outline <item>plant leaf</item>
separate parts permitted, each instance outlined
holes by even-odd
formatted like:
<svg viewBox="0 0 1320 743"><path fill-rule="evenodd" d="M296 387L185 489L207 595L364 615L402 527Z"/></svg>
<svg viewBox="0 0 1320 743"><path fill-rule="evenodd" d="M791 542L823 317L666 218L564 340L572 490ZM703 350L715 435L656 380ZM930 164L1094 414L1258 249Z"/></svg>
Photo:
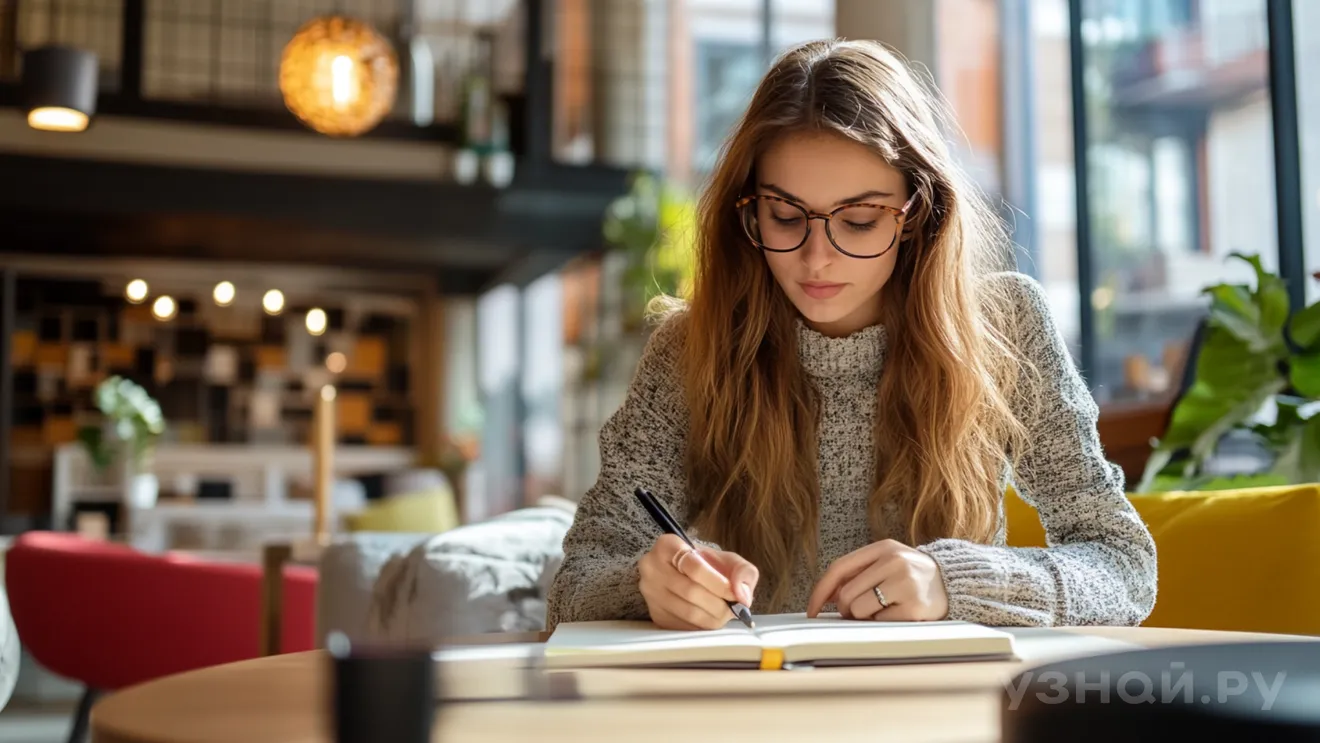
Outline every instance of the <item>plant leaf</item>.
<svg viewBox="0 0 1320 743"><path fill-rule="evenodd" d="M1298 450L1297 469L1292 483L1304 483L1320 481L1320 417L1313 417L1301 424L1301 431Z"/></svg>
<svg viewBox="0 0 1320 743"><path fill-rule="evenodd" d="M1290 360L1289 379L1294 389L1299 393L1309 398L1315 398L1320 397L1320 352L1295 356Z"/></svg>
<svg viewBox="0 0 1320 743"><path fill-rule="evenodd" d="M1136 489L1138 493L1149 492L1156 482L1166 478L1161 473L1171 460L1174 452L1174 446L1162 445L1154 450L1147 461L1140 481ZM1170 489L1167 482L1160 486L1161 490Z"/></svg>
<svg viewBox="0 0 1320 743"><path fill-rule="evenodd" d="M1277 378L1239 400L1212 423L1204 428L1195 438L1191 445L1191 461L1198 469L1214 452L1219 442L1224 435L1260 410L1266 401L1284 388L1285 381Z"/></svg>
<svg viewBox="0 0 1320 743"><path fill-rule="evenodd" d="M1219 328L1211 327L1206 334L1197 361L1195 382L1174 408L1168 429L1162 437L1161 446L1170 446L1175 450L1191 446L1209 426L1220 420L1248 400L1256 402L1256 408L1244 414L1233 423L1238 423L1256 412L1267 397L1265 389L1277 392L1282 383L1277 372L1277 358L1269 354L1250 353L1245 345L1233 335Z"/></svg>
<svg viewBox="0 0 1320 743"><path fill-rule="evenodd" d="M1244 261L1252 267L1255 274L1256 284L1255 290L1246 294L1252 309L1243 311L1241 305L1245 288L1237 285L1222 284L1207 290L1215 299L1211 312L1213 318L1226 323L1225 327L1233 331L1249 344L1254 351L1261 351L1283 342L1282 332L1289 315L1289 297L1285 281L1265 269L1259 256L1233 252L1229 257ZM1249 330L1235 318L1246 318L1254 327L1254 331Z"/></svg>
<svg viewBox="0 0 1320 743"><path fill-rule="evenodd" d="M1316 350L1317 343L1320 339L1320 301L1302 309L1292 316L1289 327L1289 334L1292 340L1305 351Z"/></svg>
<svg viewBox="0 0 1320 743"><path fill-rule="evenodd" d="M1248 288L1238 285L1222 284L1206 289L1204 293L1209 294L1212 300L1209 310L1210 322L1229 332L1255 352L1263 351L1269 347L1269 340L1262 328L1261 313Z"/></svg>

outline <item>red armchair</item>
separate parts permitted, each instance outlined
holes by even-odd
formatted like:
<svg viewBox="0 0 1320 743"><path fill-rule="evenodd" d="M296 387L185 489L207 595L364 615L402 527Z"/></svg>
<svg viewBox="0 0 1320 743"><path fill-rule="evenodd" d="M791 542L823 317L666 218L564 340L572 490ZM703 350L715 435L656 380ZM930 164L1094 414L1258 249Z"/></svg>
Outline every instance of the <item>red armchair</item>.
<svg viewBox="0 0 1320 743"><path fill-rule="evenodd" d="M174 673L257 657L259 653L261 584L261 569L258 564L218 563L177 554L149 555L120 544L92 541L68 533L31 532L18 536L5 557L5 577L12 613L21 643L41 665L55 673L86 685L69 741L81 740L85 732L87 717L96 695ZM285 570L284 606L281 648L287 652L314 649L316 570L291 566Z"/></svg>

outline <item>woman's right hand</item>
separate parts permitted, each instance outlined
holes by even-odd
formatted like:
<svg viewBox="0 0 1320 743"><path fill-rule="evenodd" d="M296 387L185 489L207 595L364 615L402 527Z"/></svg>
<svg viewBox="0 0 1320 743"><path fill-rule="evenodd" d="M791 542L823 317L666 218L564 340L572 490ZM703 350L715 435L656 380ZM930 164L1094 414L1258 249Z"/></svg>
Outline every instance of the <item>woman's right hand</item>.
<svg viewBox="0 0 1320 743"><path fill-rule="evenodd" d="M735 553L699 548L695 550L675 535L664 534L639 561L639 588L647 604L652 622L663 629L705 630L722 628L731 620L736 618L726 601L738 601L750 608L759 573L755 566Z"/></svg>

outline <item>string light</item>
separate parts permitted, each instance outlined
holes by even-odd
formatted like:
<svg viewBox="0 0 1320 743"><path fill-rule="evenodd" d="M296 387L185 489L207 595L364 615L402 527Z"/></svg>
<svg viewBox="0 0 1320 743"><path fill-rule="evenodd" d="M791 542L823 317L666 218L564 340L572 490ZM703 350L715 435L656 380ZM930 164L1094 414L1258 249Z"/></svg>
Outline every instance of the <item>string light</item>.
<svg viewBox="0 0 1320 743"><path fill-rule="evenodd" d="M283 311L285 300L283 293L276 289L271 289L264 294L262 301L263 308L269 315L278 315Z"/></svg>
<svg viewBox="0 0 1320 743"><path fill-rule="evenodd" d="M134 279L127 284L125 291L125 296L128 301L133 304L140 304L145 300L149 292L149 288L147 282L141 279Z"/></svg>
<svg viewBox="0 0 1320 743"><path fill-rule="evenodd" d="M234 300L236 296L236 291L234 285L227 280L217 283L213 291L213 296L215 303L219 306L229 306Z"/></svg>

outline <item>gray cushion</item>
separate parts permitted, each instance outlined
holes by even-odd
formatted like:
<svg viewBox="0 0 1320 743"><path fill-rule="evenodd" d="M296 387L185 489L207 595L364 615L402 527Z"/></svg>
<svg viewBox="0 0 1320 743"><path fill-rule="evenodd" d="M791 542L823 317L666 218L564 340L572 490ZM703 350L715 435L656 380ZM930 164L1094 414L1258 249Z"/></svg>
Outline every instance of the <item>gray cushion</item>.
<svg viewBox="0 0 1320 743"><path fill-rule="evenodd" d="M573 512L562 507L548 506L522 509L476 524L465 526L431 537L408 552L389 559L380 571L368 618L368 632L372 639L407 642L435 643L445 636L482 634L490 632L542 630L545 625L545 588L562 558L562 540L573 520Z"/></svg>
<svg viewBox="0 0 1320 743"><path fill-rule="evenodd" d="M329 632L342 632L352 639L360 639L366 636L367 618L374 586L382 567L394 556L407 553L433 535L426 533L384 533L362 532L339 536L322 551L319 562L319 578L316 599L317 643L322 647Z"/></svg>
<svg viewBox="0 0 1320 743"><path fill-rule="evenodd" d="M7 600L7 594L4 587L0 584L0 710L4 709L16 686L21 658L21 648L17 632Z"/></svg>

